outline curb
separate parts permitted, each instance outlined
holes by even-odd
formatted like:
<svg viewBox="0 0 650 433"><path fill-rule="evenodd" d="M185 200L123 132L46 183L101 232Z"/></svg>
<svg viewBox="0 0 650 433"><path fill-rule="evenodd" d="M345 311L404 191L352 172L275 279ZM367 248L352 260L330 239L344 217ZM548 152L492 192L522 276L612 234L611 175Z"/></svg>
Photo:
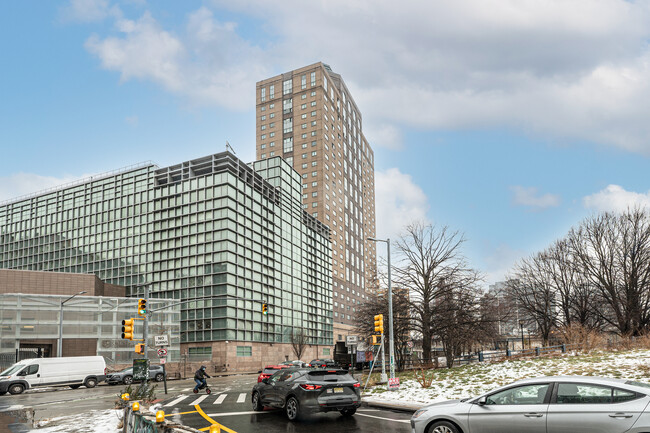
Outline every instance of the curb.
<svg viewBox="0 0 650 433"><path fill-rule="evenodd" d="M413 413L423 407L427 405L423 403L419 404L408 403L406 402L381 400L373 400L367 399L362 398L362 405L365 407L376 407L386 409L396 410L397 411Z"/></svg>

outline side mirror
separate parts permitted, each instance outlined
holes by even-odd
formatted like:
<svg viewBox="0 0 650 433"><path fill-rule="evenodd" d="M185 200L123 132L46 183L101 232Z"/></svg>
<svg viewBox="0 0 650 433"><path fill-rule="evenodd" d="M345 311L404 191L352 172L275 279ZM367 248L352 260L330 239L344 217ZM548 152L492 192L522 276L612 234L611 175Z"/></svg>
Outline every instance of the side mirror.
<svg viewBox="0 0 650 433"><path fill-rule="evenodd" d="M262 383L268 384L268 378L263 378L262 381Z"/></svg>
<svg viewBox="0 0 650 433"><path fill-rule="evenodd" d="M257 372L259 373L257 374L261 374L262 372L262 370L261 370Z"/></svg>
<svg viewBox="0 0 650 433"><path fill-rule="evenodd" d="M482 406L486 404L487 402L487 397L485 396L483 396L477 400L477 404L480 406Z"/></svg>

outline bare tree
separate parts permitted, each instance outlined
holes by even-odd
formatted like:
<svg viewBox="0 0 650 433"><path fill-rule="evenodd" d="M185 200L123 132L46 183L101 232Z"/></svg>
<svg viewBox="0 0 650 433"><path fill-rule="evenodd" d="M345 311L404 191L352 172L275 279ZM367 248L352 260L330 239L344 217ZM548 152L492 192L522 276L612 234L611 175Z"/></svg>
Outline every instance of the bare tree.
<svg viewBox="0 0 650 433"><path fill-rule="evenodd" d="M637 208L620 214L606 213L585 220L579 228L571 231L568 238L572 251L588 278L591 286L597 289L601 298L607 307L602 316L604 320L619 331L624 336L638 336L650 325L650 216L647 210Z"/></svg>
<svg viewBox="0 0 650 433"><path fill-rule="evenodd" d="M291 341L292 349L296 357L296 359L300 360L308 343L309 339L305 331L302 328L297 330L294 329L293 333L291 335Z"/></svg>
<svg viewBox="0 0 650 433"><path fill-rule="evenodd" d="M395 360L398 370L402 370L404 366L410 334L412 328L410 314L410 307L408 290L400 288L393 288L393 325L395 336L394 340L395 348ZM380 314L384 315L385 338L387 342L390 337L388 326L388 302L387 297L383 294L370 294L364 303L357 305L356 312L354 318L355 330L362 336L368 336L375 334L374 329L374 316ZM384 348L388 351L388 345Z"/></svg>
<svg viewBox="0 0 650 433"><path fill-rule="evenodd" d="M446 225L440 228L422 223L413 223L406 227L406 233L396 242L398 254L402 257L393 268L395 279L400 286L409 288L411 296L412 322L414 330L422 335L423 360L428 363L431 359L431 344L435 331L436 319L434 315L434 308L438 300L442 299L454 287L446 282L454 280L457 274L465 268L463 258L460 253L460 247L464 242L464 238L458 231L451 231Z"/></svg>

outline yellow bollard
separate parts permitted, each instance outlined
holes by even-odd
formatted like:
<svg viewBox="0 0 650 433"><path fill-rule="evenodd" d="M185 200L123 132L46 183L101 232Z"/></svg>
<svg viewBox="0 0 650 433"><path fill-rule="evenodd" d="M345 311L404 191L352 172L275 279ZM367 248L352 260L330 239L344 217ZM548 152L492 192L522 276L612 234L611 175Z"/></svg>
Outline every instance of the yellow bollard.
<svg viewBox="0 0 650 433"><path fill-rule="evenodd" d="M219 425L215 424L214 424L210 426L209 433L220 433L221 431Z"/></svg>
<svg viewBox="0 0 650 433"><path fill-rule="evenodd" d="M156 421L157 423L161 423L164 422L165 418L165 414L164 411L160 410L156 412Z"/></svg>

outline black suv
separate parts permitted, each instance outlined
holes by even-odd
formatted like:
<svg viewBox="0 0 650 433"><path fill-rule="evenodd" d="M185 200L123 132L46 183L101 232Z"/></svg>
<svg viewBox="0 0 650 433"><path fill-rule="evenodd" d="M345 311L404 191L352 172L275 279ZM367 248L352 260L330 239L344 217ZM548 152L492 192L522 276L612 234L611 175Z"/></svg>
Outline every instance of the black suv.
<svg viewBox="0 0 650 433"><path fill-rule="evenodd" d="M291 420L295 420L302 414L308 412L321 412L338 411L345 416L352 416L361 404L360 383L351 376L345 370L335 369L289 368L278 372L256 384L252 391L252 405L254 411L261 411L265 406L285 409L286 416Z"/></svg>

